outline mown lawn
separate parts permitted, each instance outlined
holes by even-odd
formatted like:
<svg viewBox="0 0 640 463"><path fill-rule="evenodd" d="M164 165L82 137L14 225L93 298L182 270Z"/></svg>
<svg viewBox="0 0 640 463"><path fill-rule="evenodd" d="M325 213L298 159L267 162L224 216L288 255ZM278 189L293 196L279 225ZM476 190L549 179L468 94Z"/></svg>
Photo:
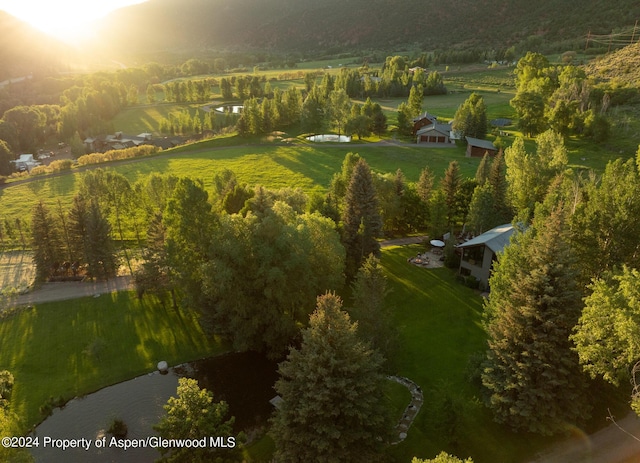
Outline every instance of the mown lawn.
<svg viewBox="0 0 640 463"><path fill-rule="evenodd" d="M464 458L471 456L475 463L520 462L550 441L539 437L523 434L515 434L494 423L490 413L482 403L479 386L470 379L469 358L475 353L483 351L486 347L485 333L481 325L482 299L479 294L459 284L455 279L454 273L447 269L422 269L407 263L407 259L424 249L418 245L384 249L381 259L391 286L389 301L395 309L395 320L401 338L396 366L398 374L410 378L422 387L425 402L405 441L389 450L397 462L409 462L413 456L432 458L443 449Z"/></svg>
<svg viewBox="0 0 640 463"><path fill-rule="evenodd" d="M0 320L0 370L9 370L16 378L10 406L21 420L21 429L25 430L35 425L44 418L38 410L51 396L67 399L155 370L158 361L164 360L173 365L223 352L225 346L206 337L193 313L185 310L166 307L147 298L139 301L131 291L73 300L40 304Z"/></svg>
<svg viewBox="0 0 640 463"><path fill-rule="evenodd" d="M328 145L305 143L288 145L252 144L258 140L235 138L222 140L230 146L220 146L220 142L216 139L170 150L157 156L96 166L121 172L132 183L154 172L202 179L207 190L211 191L214 175L226 168L234 171L240 182L254 186L259 184L274 189L287 187L303 189L307 193L327 190L334 173L339 172L345 156L348 152L356 152L365 158L374 171L382 173L392 173L401 168L409 182L416 182L423 168L427 166L440 178L451 160L458 160L463 176L474 176L480 159L464 157L464 147L428 149L414 145L392 146L381 146L374 144L338 144ZM0 219L30 218L31 210L40 199L53 211L58 211L58 200L66 211L79 187L81 173L72 171L57 177L44 177L22 185L8 186L0 190ZM235 145L242 142L249 143L245 146Z"/></svg>

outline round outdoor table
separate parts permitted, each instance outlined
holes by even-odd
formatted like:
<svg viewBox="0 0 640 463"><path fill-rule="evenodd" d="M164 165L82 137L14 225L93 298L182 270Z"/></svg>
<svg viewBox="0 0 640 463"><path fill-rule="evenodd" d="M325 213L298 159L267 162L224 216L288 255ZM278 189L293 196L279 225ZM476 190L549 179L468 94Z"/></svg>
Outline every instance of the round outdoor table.
<svg viewBox="0 0 640 463"><path fill-rule="evenodd" d="M435 240L435 239L430 241L430 244L435 247L444 247L445 245L445 243L444 242L440 240Z"/></svg>

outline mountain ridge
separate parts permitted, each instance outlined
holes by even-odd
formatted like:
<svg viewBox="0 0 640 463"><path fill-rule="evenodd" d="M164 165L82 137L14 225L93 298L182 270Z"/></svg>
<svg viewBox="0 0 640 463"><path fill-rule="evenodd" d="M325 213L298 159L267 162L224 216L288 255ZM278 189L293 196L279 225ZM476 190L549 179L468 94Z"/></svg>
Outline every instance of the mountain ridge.
<svg viewBox="0 0 640 463"><path fill-rule="evenodd" d="M539 37L544 40L582 40L589 32L608 33L640 18L640 5L631 0L619 0L615 5L605 0L584 0L578 9L571 0L458 0L426 4L418 0L351 0L347 2L336 0L151 0L143 3L120 9L105 18L100 25L102 37L115 44L124 43L137 49L195 47L298 51L334 47L349 47L366 48L415 44L428 48L455 46L507 47L530 37ZM143 32L142 40L135 31Z"/></svg>

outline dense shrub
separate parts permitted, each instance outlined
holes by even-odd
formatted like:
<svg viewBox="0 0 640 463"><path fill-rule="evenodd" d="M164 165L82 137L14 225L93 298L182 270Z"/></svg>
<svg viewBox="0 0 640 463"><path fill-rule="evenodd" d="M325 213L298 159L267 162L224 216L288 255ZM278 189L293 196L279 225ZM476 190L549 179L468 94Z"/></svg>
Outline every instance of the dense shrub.
<svg viewBox="0 0 640 463"><path fill-rule="evenodd" d="M89 165L113 161L145 156L156 153L161 150L159 147L151 145L142 145L137 147L127 148L119 150L111 150L104 153L95 153L84 155L78 158L78 165Z"/></svg>
<svg viewBox="0 0 640 463"><path fill-rule="evenodd" d="M73 161L70 159L64 159L60 160L56 160L51 162L48 167L50 173L51 172L59 172L69 170L71 169L73 165Z"/></svg>

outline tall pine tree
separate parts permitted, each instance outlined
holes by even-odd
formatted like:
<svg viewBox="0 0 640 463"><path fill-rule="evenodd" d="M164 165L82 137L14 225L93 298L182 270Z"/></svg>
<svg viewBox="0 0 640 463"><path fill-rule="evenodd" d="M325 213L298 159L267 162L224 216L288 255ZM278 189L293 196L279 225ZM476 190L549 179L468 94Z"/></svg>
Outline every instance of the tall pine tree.
<svg viewBox="0 0 640 463"><path fill-rule="evenodd" d="M345 198L345 205L342 218L343 226L343 243L346 249L346 271L348 277L353 277L363 261L370 253L378 257L380 250L380 246L376 239L382 231L382 221L378 209L378 201L370 168L364 159L359 159L354 168L347 190Z"/></svg>
<svg viewBox="0 0 640 463"><path fill-rule="evenodd" d="M565 431L572 425L587 418L589 406L584 396L586 381L579 366L577 354L573 351L569 336L577 322L582 307L581 294L576 285L576 271L572 268L573 258L562 231L564 214L558 207L546 217L538 217L529 229L517 235L499 258L490 281L491 295L485 306L485 324L489 335L487 359L482 376L483 383L490 393L490 406L497 421L506 424L515 430L528 431L544 434L553 434Z"/></svg>
<svg viewBox="0 0 640 463"><path fill-rule="evenodd" d="M388 437L390 429L388 415L382 400L384 377L381 372L381 357L357 336L357 325L351 322L347 313L341 310L341 300L335 294L327 294L318 298L317 310L311 315L310 326L302 332L302 343L300 349L292 349L286 361L280 364L279 370L281 377L274 388L283 399L273 421L272 434L276 443L275 462L369 462L382 460L382 446Z"/></svg>
<svg viewBox="0 0 640 463"><path fill-rule="evenodd" d="M64 249L59 229L47 207L40 201L34 208L32 216L32 244L34 252L33 260L36 266L36 279L40 281L44 281L50 277L56 270L58 265L64 260Z"/></svg>
<svg viewBox="0 0 640 463"><path fill-rule="evenodd" d="M358 332L362 339L371 343L373 347L379 351L388 362L392 361L397 335L392 323L392 312L389 305L385 300L388 293L387 280L378 258L370 255L364 262L357 275L352 285L352 307L348 309L349 313L354 320L358 322Z"/></svg>

